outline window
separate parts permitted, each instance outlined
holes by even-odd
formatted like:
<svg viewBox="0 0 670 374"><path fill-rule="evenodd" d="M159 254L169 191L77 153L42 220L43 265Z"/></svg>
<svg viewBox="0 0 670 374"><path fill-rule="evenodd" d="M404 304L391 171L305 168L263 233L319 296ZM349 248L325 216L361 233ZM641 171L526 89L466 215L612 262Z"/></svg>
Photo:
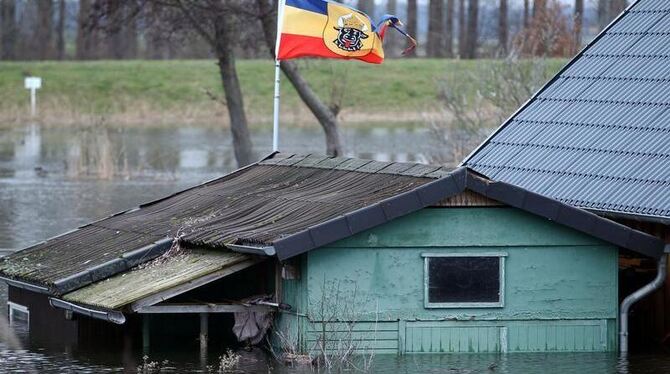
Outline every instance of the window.
<svg viewBox="0 0 670 374"><path fill-rule="evenodd" d="M433 253L422 255L424 259L425 287L424 304L426 308L504 307L504 260L507 255L506 253L448 253L444 254Z"/></svg>
<svg viewBox="0 0 670 374"><path fill-rule="evenodd" d="M29 325L29 311L27 307L13 302L8 301L9 317L9 323L11 327L16 329L20 331L23 330L28 331Z"/></svg>

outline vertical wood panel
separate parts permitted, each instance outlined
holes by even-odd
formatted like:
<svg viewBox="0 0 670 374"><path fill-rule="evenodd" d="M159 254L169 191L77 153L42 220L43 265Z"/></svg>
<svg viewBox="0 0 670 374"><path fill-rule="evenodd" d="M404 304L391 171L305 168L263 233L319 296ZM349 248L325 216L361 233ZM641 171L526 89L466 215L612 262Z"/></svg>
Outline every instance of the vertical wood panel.
<svg viewBox="0 0 670 374"><path fill-rule="evenodd" d="M412 326L412 322L407 324L405 335L407 340L406 351L409 352L437 353L441 352L460 353L470 352L479 353L500 352L500 333L501 327L495 326L467 326L467 322L460 326L449 325L439 322L435 322L431 324L418 326Z"/></svg>

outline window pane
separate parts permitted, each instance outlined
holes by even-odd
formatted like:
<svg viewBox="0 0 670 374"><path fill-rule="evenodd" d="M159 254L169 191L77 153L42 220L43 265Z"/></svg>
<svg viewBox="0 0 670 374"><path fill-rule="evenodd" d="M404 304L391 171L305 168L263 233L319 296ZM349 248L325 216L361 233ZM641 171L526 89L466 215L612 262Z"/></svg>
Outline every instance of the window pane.
<svg viewBox="0 0 670 374"><path fill-rule="evenodd" d="M433 257L428 259L429 282L428 286L429 303L485 302L500 302L500 257Z"/></svg>

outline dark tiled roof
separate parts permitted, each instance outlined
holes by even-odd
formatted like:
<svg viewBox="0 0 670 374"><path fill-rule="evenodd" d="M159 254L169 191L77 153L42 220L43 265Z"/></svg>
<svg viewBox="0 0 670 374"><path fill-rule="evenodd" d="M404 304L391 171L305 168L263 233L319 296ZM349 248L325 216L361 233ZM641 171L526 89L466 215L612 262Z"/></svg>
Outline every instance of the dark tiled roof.
<svg viewBox="0 0 670 374"><path fill-rule="evenodd" d="M495 180L508 182L569 204L597 211L660 220L670 219L670 0L639 0L583 51L476 151L463 164Z"/></svg>

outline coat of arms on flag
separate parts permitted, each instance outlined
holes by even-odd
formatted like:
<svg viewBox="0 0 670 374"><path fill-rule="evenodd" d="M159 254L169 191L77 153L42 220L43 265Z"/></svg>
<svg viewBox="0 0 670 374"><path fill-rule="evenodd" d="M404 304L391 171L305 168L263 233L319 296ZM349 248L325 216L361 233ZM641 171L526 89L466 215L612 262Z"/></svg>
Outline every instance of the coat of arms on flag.
<svg viewBox="0 0 670 374"><path fill-rule="evenodd" d="M357 59L371 63L381 63L384 58L382 43L385 32L388 27L393 27L409 38L412 48L416 45L415 41L400 28L401 22L394 16L387 15L375 26L367 15L359 11L341 4L322 0L286 0L282 13L284 17L280 20L279 43L277 59L282 60L303 57L315 57L349 59Z"/></svg>

